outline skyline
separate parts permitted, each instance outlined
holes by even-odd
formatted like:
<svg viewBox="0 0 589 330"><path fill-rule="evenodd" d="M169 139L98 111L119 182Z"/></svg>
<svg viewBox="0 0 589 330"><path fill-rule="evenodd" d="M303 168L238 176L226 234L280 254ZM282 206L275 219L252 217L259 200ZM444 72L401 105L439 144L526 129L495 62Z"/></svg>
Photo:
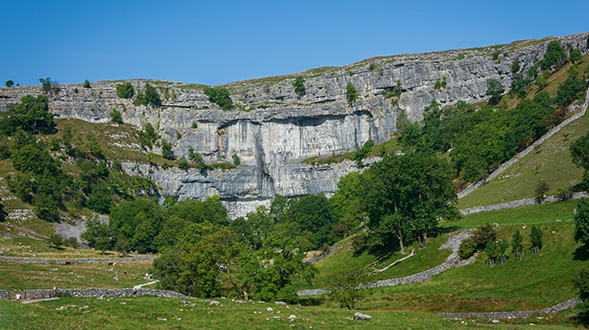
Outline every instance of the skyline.
<svg viewBox="0 0 589 330"><path fill-rule="evenodd" d="M153 79L213 85L271 76L291 74L318 67L347 65L370 57L439 51L503 44L518 40L570 35L589 31L583 16L589 9L589 2L570 1L567 6L555 7L547 1L519 2L497 1L492 3L417 1L410 4L396 1L373 1L360 4L352 1L300 1L295 4L281 1L258 1L247 3L237 1L209 2L177 1L162 3L155 1L140 1L85 3L62 1L58 3L37 1L10 2L2 0L0 4L0 18L5 24L0 81L2 87L8 79L23 85L39 85L39 78L49 77L60 83L82 83L86 78L90 81L134 79Z"/></svg>

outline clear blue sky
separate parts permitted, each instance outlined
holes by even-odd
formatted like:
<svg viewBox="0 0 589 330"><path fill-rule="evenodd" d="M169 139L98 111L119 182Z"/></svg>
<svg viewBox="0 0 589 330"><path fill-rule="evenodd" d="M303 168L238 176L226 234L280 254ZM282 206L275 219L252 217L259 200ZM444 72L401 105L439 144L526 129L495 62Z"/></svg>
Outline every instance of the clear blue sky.
<svg viewBox="0 0 589 330"><path fill-rule="evenodd" d="M135 0L54 1L0 0L0 20L2 27L0 42L0 85L9 79L22 85L39 84L40 77L49 77L62 83L137 78L146 78L215 85L239 80L294 73L317 67L344 65L374 56L433 51L508 43L514 40L559 36L589 31L589 0L553 1L344 1L165 1Z"/></svg>

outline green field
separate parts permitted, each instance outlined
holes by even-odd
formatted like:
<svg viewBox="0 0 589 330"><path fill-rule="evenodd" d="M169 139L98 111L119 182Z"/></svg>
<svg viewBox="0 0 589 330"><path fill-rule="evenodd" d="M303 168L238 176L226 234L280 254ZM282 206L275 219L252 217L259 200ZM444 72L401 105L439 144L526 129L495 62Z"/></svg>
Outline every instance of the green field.
<svg viewBox="0 0 589 330"><path fill-rule="evenodd" d="M268 303L262 304L254 302L239 304L227 299L217 299L221 304L212 307L206 302L198 300L191 300L196 306L184 306L179 299L170 299L147 297L140 298L115 298L111 300L91 298L67 298L24 305L15 301L0 301L0 323L4 329L139 329L312 329L467 329L471 328L486 329L514 329L514 325L510 324L490 325L481 320L479 324L472 321L451 320L426 313L404 312L392 312L384 310L359 311L373 316L372 321L353 320L354 311L343 310L335 306L314 306L302 307L291 305L287 307ZM541 321L534 319L538 326L530 326L528 321L523 325L517 325L515 329L549 329L562 328L552 325L541 325L550 321ZM295 315L296 319L289 321L290 315ZM63 306L65 310L55 310ZM269 306L274 311L268 312Z"/></svg>

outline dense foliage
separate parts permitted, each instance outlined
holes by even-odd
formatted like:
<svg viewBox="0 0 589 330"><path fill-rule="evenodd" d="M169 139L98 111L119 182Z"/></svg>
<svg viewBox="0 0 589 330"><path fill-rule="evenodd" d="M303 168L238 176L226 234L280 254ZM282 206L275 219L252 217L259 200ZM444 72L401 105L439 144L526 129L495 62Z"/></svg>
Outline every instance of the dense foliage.
<svg viewBox="0 0 589 330"><path fill-rule="evenodd" d="M304 94L305 90L304 82L304 78L300 76L297 76L293 84L295 89L295 93L300 96L301 96Z"/></svg>
<svg viewBox="0 0 589 330"><path fill-rule="evenodd" d="M133 97L134 93L134 89L131 83L129 82L125 82L127 83L117 85L116 88L116 93L118 97L128 99Z"/></svg>
<svg viewBox="0 0 589 330"><path fill-rule="evenodd" d="M353 84L349 83L348 83L346 87L346 99L350 105L353 105L354 101L356 100L358 96L358 92L356 88Z"/></svg>
<svg viewBox="0 0 589 330"><path fill-rule="evenodd" d="M138 91L136 98L134 102L135 105L142 105L147 106L149 105L156 108L160 107L162 105L162 101L156 89L150 84L146 82L145 88L145 92ZM117 94L118 92L118 86L117 88Z"/></svg>
<svg viewBox="0 0 589 330"><path fill-rule="evenodd" d="M229 96L230 94L228 90L224 87L208 87L208 86L204 88L204 92L209 98L211 102L216 104L220 106L224 110L230 110L233 106L233 102Z"/></svg>

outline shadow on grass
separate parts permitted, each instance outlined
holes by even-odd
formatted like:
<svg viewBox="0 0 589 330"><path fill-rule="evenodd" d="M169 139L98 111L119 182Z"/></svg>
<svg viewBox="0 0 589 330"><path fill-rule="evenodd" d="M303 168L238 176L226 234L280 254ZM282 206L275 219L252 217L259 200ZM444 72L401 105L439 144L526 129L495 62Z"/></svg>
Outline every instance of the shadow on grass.
<svg viewBox="0 0 589 330"><path fill-rule="evenodd" d="M573 254L574 257L572 258L575 260L585 261L589 260L589 248L587 245L583 245L583 246L578 247Z"/></svg>

